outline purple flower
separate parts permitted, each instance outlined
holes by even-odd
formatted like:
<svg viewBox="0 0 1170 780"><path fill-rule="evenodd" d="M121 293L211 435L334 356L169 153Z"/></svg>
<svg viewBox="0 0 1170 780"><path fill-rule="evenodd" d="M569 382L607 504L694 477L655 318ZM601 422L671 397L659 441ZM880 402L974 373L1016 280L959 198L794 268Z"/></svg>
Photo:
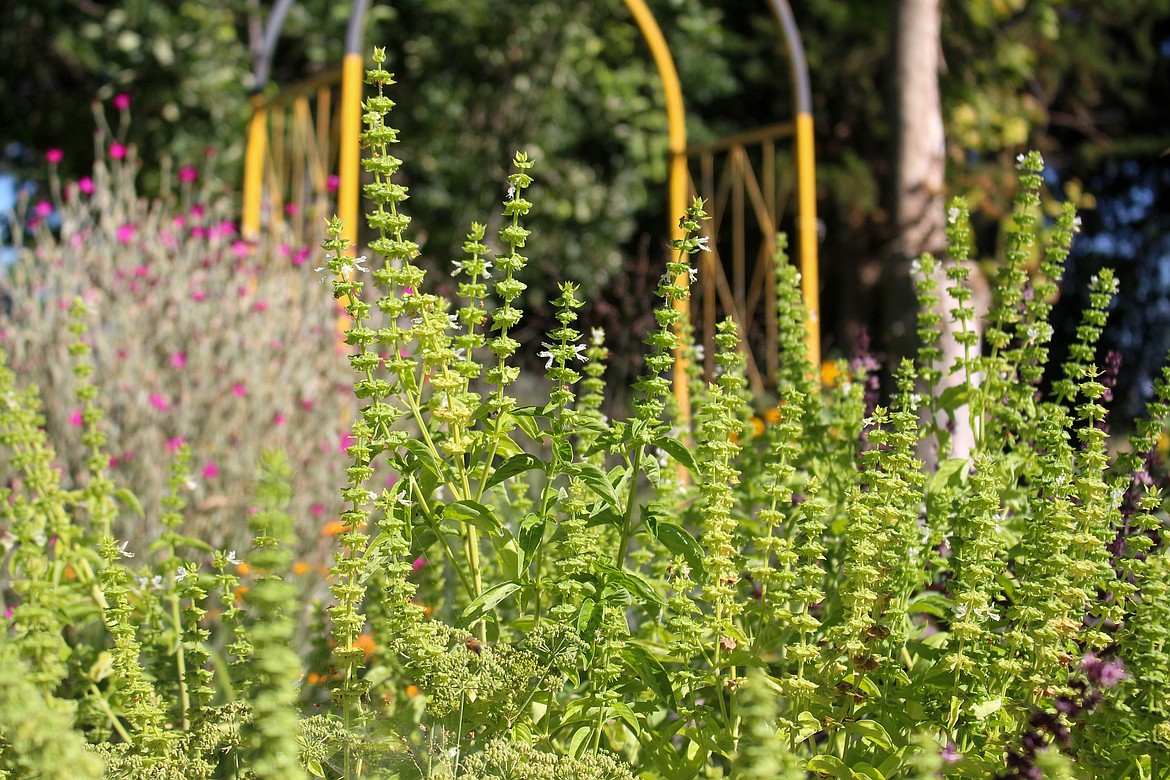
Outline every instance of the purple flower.
<svg viewBox="0 0 1170 780"><path fill-rule="evenodd" d="M1082 662L1082 669L1094 687L1100 689L1107 689L1115 686L1127 676L1122 659L1115 659L1111 661L1106 661L1100 658L1093 652L1088 652Z"/></svg>
<svg viewBox="0 0 1170 780"><path fill-rule="evenodd" d="M124 111L129 109L131 101L130 96L126 93L119 93L114 97L113 102L114 107L120 111Z"/></svg>
<svg viewBox="0 0 1170 780"><path fill-rule="evenodd" d="M962 759L963 755L957 751L957 746L952 742L948 742L944 749L940 753L940 757L946 764L953 764Z"/></svg>

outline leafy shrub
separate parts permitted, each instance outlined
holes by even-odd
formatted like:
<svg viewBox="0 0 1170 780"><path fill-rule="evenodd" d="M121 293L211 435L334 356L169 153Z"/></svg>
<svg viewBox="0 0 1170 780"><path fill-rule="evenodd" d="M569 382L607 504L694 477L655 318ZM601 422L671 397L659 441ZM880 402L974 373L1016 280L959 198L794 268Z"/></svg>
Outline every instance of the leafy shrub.
<svg viewBox="0 0 1170 780"><path fill-rule="evenodd" d="M351 319L346 332L358 399L329 604L304 620L314 640L301 677L287 649L299 605L287 584L290 467L276 454L263 457L246 575L232 552L206 551L180 534L191 456L181 448L170 470L162 534L153 557L129 568L131 549L114 537L118 496L99 453L104 444L86 344L73 346L87 448L80 489L62 489L32 390L18 390L11 371L0 372L0 432L23 479L4 495L14 603L0 658L0 696L44 699L43 713L27 733L0 719L0 768L27 775L35 744L74 754L82 736L113 776L138 777L650 778L731 777L1169 777L1165 513L1145 466L1170 409L1170 373L1128 447L1110 448L1093 352L1114 288L1110 274L1098 277L1077 346L1050 398L1036 391L1047 361L1049 296L1076 226L1070 209L1056 223L1030 296L1024 269L1036 240L1040 157L1022 157L1015 239L987 325L985 355L967 349L956 390L936 394L938 317L922 315L920 363L902 365L890 406L870 406L864 369L840 370L825 389L804 356L799 284L779 242L780 405L758 424L751 423L734 322L720 328L717 377L696 387L693 422L671 407L668 377L686 329L675 303L687 297L688 258L704 248L702 203L694 202L658 289L662 299L633 413L621 421L600 416L605 336L576 331L576 288L562 284L545 350L548 403L521 407L510 393L526 244L532 160L516 155L497 253L489 255L482 226L471 226L453 301L429 293L407 228L383 89L392 82L377 51L365 116L376 262L353 257L332 221L325 267ZM960 335L974 329L959 265L922 258L923 304L949 284ZM924 469L920 448L946 450L949 417L969 413L977 437L972 454ZM952 255L961 260L970 239L964 206L957 201L949 213ZM384 462L397 480L374 491L369 481Z"/></svg>
<svg viewBox="0 0 1170 780"><path fill-rule="evenodd" d="M73 398L75 385L67 355L69 347L68 306L79 295L101 321L85 335L97 366L93 378L105 403L110 471L154 510L167 490L164 465L184 442L200 457L192 465L198 482L186 530L218 546L232 547L247 543L246 524L241 520L256 462L265 447L283 449L297 469L297 490L290 507L308 552L338 508L334 486L343 468L343 415L351 410L343 357L337 353L336 314L320 303L320 289L308 272L320 261L272 226L254 240L244 240L234 223L235 201L217 180L211 159L202 171L191 165L172 173L174 189L152 202L138 195L139 164L133 148L122 144L102 119L96 143L99 158L91 175L78 182L52 182L56 202L37 203L36 211L53 219L34 219L30 244L4 284L12 308L0 325L13 370L46 390L43 416L67 485L76 485L90 451L82 442L84 406ZM121 529L126 538L148 540L157 535L158 515Z"/></svg>

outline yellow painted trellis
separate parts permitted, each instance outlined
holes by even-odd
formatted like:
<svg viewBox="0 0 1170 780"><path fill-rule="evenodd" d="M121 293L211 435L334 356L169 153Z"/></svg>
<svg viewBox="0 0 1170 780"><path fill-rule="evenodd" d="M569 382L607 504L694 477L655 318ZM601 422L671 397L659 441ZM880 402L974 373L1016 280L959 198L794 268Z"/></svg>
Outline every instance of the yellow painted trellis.
<svg viewBox="0 0 1170 780"><path fill-rule="evenodd" d="M813 134L809 80L800 38L788 0L768 0L779 25L790 65L795 110L793 120L688 148L683 97L674 62L662 32L644 0L623 0L649 47L663 86L669 133L669 209L672 239L682 238L677 219L686 208L688 195L702 194L714 215L709 231L714 251L704 259L704 286L695 297L696 314L701 316L704 338L710 343L718 308L736 317L744 335L762 307L766 346L765 364L762 368L746 347L749 380L757 391L775 375L775 313L770 242L776 231L780 210L795 185L797 205L797 243L803 295L808 316L807 353L814 367L820 360L819 287ZM356 246L359 214L360 164L359 142L363 75L363 30L369 0L354 0L347 34L346 52L341 69L284 91L271 99L254 98L246 150L242 228L247 238L257 236L265 217L292 225L294 236L303 239L306 224L322 225L332 166L336 164L337 212L345 224L345 237ZM291 0L277 0L266 26L263 50L255 71L258 89L267 80L267 63ZM762 235L749 280L744 227L748 204ZM691 416L684 362L678 354L673 383L677 405L686 420ZM792 174L779 183L776 176L776 141L794 139ZM719 251L721 227L729 221L730 278ZM700 174L698 183L692 178L688 159L698 159ZM750 151L759 146L760 174L756 175ZM716 157L722 156L723 172L715 177ZM714 351L708 342L706 352L709 372ZM290 202L297 208L291 215L282 210ZM680 302L690 317L692 305ZM690 286L685 275L678 283Z"/></svg>

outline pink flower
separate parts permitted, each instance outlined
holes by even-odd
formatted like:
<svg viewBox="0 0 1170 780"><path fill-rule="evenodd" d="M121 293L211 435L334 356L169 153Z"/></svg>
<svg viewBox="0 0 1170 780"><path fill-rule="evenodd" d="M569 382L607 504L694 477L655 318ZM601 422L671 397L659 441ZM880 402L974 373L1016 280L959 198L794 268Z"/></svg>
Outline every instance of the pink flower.
<svg viewBox="0 0 1170 780"><path fill-rule="evenodd" d="M253 305L253 310L258 313L261 313L267 310L268 306L267 302L263 300L257 300Z"/></svg>
<svg viewBox="0 0 1170 780"><path fill-rule="evenodd" d="M165 397L158 393L154 393L150 395L149 400L150 404L160 411L167 411L170 407L169 401Z"/></svg>
<svg viewBox="0 0 1170 780"><path fill-rule="evenodd" d="M149 272L148 268L144 265L138 265L133 269L133 273L135 277L146 277Z"/></svg>
<svg viewBox="0 0 1170 780"><path fill-rule="evenodd" d="M315 503L310 506L310 513L315 517L322 516L325 512L325 506L319 503Z"/></svg>
<svg viewBox="0 0 1170 780"><path fill-rule="evenodd" d="M61 162L63 158L63 151L59 148L49 148L45 153L45 159L51 164L57 164Z"/></svg>
<svg viewBox="0 0 1170 780"><path fill-rule="evenodd" d="M180 182L191 183L197 181L198 175L197 169L192 165L188 165L181 167L178 173L178 178Z"/></svg>
<svg viewBox="0 0 1170 780"><path fill-rule="evenodd" d="M228 219L220 222L216 227L217 234L224 237L228 237L233 235L237 232L236 224Z"/></svg>
<svg viewBox="0 0 1170 780"><path fill-rule="evenodd" d="M278 252L281 256L288 257L291 253L291 247L287 244L281 243L278 248Z"/></svg>
<svg viewBox="0 0 1170 780"><path fill-rule="evenodd" d="M427 562L425 556L420 555L413 561L412 566L413 571L417 571L425 567Z"/></svg>
<svg viewBox="0 0 1170 780"><path fill-rule="evenodd" d="M341 433L340 440L340 451L344 454L347 449L356 443L355 437L349 432Z"/></svg>
<svg viewBox="0 0 1170 780"><path fill-rule="evenodd" d="M239 397L243 397L247 394L246 386L242 383L237 383L232 386L232 392L235 396Z"/></svg>
<svg viewBox="0 0 1170 780"><path fill-rule="evenodd" d="M205 227L197 226L192 229L191 234L193 238L203 239L208 237L208 232Z"/></svg>
<svg viewBox="0 0 1170 780"><path fill-rule="evenodd" d="M177 370L181 370L187 366L187 357L185 353L181 351L176 351L170 355L170 365Z"/></svg>
<svg viewBox="0 0 1170 780"><path fill-rule="evenodd" d="M330 192L337 192L339 188L340 182L339 176L333 175L328 176L326 183L326 189Z"/></svg>
<svg viewBox="0 0 1170 780"><path fill-rule="evenodd" d="M177 215L172 218L172 225L177 228L181 228L186 226L187 222L186 217L181 215Z"/></svg>
<svg viewBox="0 0 1170 780"><path fill-rule="evenodd" d="M299 209L298 204L289 202L285 206L285 211L286 215L292 216L298 213Z"/></svg>
<svg viewBox="0 0 1170 780"><path fill-rule="evenodd" d="M53 208L52 204L47 200L39 200L35 206L35 213L37 217L42 219L46 218L52 214Z"/></svg>
<svg viewBox="0 0 1170 780"><path fill-rule="evenodd" d="M122 244L126 244L133 240L136 230L136 226L132 224L123 224L117 228L116 235L117 240Z"/></svg>
<svg viewBox="0 0 1170 780"><path fill-rule="evenodd" d="M114 97L113 102L114 107L121 111L129 110L131 100L129 95L126 93L119 93Z"/></svg>
<svg viewBox="0 0 1170 780"><path fill-rule="evenodd" d="M170 439L166 443L166 448L168 453L174 453L176 452L187 443L185 438L181 437L175 437Z"/></svg>
<svg viewBox="0 0 1170 780"><path fill-rule="evenodd" d="M202 218L205 214L205 207L200 204L194 204L191 208L191 214L192 218L197 219Z"/></svg>
<svg viewBox="0 0 1170 780"><path fill-rule="evenodd" d="M91 178L87 176L80 178L78 183L78 187L81 193L88 195L90 195L94 192L95 188L94 184Z"/></svg>
<svg viewBox="0 0 1170 780"><path fill-rule="evenodd" d="M215 478L220 474L217 464L213 461L208 461L203 467L201 472L204 479L209 479Z"/></svg>
<svg viewBox="0 0 1170 780"><path fill-rule="evenodd" d="M231 249L232 251L238 259L243 259L249 254L249 245L246 241L240 240L234 240L231 245Z"/></svg>
<svg viewBox="0 0 1170 780"><path fill-rule="evenodd" d="M311 399L303 399L301 402L302 409L307 411L311 411L314 407L314 401Z"/></svg>
<svg viewBox="0 0 1170 780"><path fill-rule="evenodd" d="M287 417L282 413L278 412L274 414L272 422L274 426L280 427L284 426L287 422Z"/></svg>
<svg viewBox="0 0 1170 780"><path fill-rule="evenodd" d="M193 301L198 302L202 302L207 296L206 292L199 290L195 290L191 292L191 297Z"/></svg>
<svg viewBox="0 0 1170 780"><path fill-rule="evenodd" d="M70 413L69 420L69 424L74 427L81 427L83 423L83 414L81 409L75 409Z"/></svg>
<svg viewBox="0 0 1170 780"><path fill-rule="evenodd" d="M307 246L298 249L292 261L295 266L299 266L303 265L309 256L311 250Z"/></svg>
<svg viewBox="0 0 1170 780"><path fill-rule="evenodd" d="M112 159L124 159L127 153L127 149L122 143L115 142L109 146L109 153Z"/></svg>
<svg viewBox="0 0 1170 780"><path fill-rule="evenodd" d="M4 616L5 620L9 620L13 617L14 611L14 605L10 604L5 607Z"/></svg>

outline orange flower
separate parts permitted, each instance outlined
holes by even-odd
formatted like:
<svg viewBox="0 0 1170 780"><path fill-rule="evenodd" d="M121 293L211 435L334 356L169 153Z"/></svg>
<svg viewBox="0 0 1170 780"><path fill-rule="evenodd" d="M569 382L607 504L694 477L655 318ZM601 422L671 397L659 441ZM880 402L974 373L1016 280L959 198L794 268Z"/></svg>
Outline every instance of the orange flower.
<svg viewBox="0 0 1170 780"><path fill-rule="evenodd" d="M368 633L362 633L353 641L353 646L361 649L365 653L365 657L367 661L371 658L376 647L373 637Z"/></svg>
<svg viewBox="0 0 1170 780"><path fill-rule="evenodd" d="M307 676L306 681L311 685L319 685L325 682L326 679L324 675L316 672L309 672Z"/></svg>
<svg viewBox="0 0 1170 780"><path fill-rule="evenodd" d="M245 594L248 592L249 588L241 585L235 588L234 592L236 599L237 603L241 603Z"/></svg>
<svg viewBox="0 0 1170 780"><path fill-rule="evenodd" d="M846 373L842 371L837 361L824 361L821 366L821 381L823 386L827 388L834 387L841 381L843 377L847 377Z"/></svg>
<svg viewBox="0 0 1170 780"><path fill-rule="evenodd" d="M308 573L312 568L310 564L304 561L296 561L292 567L292 573L299 576Z"/></svg>
<svg viewBox="0 0 1170 780"><path fill-rule="evenodd" d="M753 437L759 437L764 435L765 431L765 423L761 418L753 416L749 421L753 430Z"/></svg>
<svg viewBox="0 0 1170 780"><path fill-rule="evenodd" d="M236 565L236 570L239 575L244 576L248 575L252 571L252 567L249 563L245 562L241 562Z"/></svg>
<svg viewBox="0 0 1170 780"><path fill-rule="evenodd" d="M321 534L324 536L331 536L343 534L351 530L351 527L340 520L334 520L327 523L322 530Z"/></svg>
<svg viewBox="0 0 1170 780"><path fill-rule="evenodd" d="M412 684L407 686L405 692L408 697L413 698L419 696L421 692L418 686Z"/></svg>
<svg viewBox="0 0 1170 780"><path fill-rule="evenodd" d="M765 422L769 425L776 425L782 421L782 412L779 406L778 406L767 409L763 415Z"/></svg>

